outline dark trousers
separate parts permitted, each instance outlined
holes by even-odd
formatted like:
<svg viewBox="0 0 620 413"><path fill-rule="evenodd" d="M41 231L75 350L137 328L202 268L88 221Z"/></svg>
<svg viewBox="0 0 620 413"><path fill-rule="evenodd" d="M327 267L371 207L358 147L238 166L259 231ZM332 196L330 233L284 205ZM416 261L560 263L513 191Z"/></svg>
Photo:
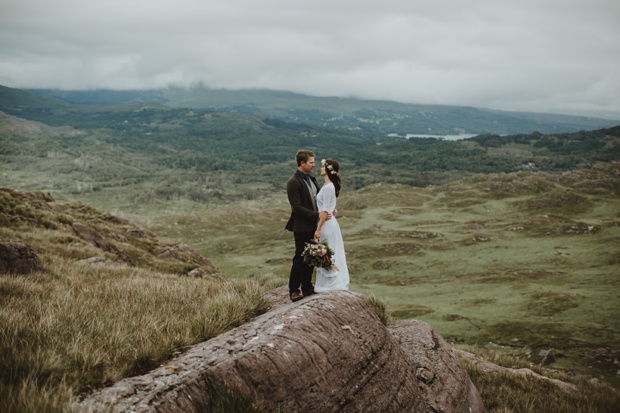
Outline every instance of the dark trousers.
<svg viewBox="0 0 620 413"><path fill-rule="evenodd" d="M295 253L292 264L289 281L289 293L301 290L307 292L313 290L312 277L314 267L309 266L303 261L302 254L307 242L310 242L314 237L314 232L294 232L295 246Z"/></svg>

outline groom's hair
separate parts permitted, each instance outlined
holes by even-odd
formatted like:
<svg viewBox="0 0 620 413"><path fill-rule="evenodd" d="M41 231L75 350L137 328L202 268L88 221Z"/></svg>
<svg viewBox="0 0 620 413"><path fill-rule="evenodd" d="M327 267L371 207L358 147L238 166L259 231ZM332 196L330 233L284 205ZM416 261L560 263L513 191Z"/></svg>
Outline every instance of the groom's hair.
<svg viewBox="0 0 620 413"><path fill-rule="evenodd" d="M306 162L308 161L310 157L315 157L315 155L312 151L308 150L299 150L296 155L296 158L297 166L300 166L302 162Z"/></svg>

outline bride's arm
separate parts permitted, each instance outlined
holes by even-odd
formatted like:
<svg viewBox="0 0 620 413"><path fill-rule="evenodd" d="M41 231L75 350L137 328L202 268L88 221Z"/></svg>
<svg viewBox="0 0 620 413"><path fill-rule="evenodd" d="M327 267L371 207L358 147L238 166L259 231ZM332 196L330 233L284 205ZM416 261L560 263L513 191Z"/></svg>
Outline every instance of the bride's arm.
<svg viewBox="0 0 620 413"><path fill-rule="evenodd" d="M327 221L328 220L333 218L337 216L336 202L336 197L335 190L333 186L332 185L327 195L327 199L325 203L325 209L328 213Z"/></svg>
<svg viewBox="0 0 620 413"><path fill-rule="evenodd" d="M321 230L324 223L328 218L327 218L329 214L327 211L321 211L319 214L319 220L316 231L315 232L314 237L317 241L320 240L321 234Z"/></svg>
<svg viewBox="0 0 620 413"><path fill-rule="evenodd" d="M335 191L332 185L329 187L325 188L325 204L320 212L319 216L319 220L315 234L315 238L320 241L320 238L322 227L325 221L330 219L334 216L329 212L334 210L336 205L336 200Z"/></svg>

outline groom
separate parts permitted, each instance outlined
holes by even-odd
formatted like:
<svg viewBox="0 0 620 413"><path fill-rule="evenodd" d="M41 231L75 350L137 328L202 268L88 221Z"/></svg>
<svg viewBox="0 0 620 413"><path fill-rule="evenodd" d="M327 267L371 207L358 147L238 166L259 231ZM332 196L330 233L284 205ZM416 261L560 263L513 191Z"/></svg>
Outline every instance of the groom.
<svg viewBox="0 0 620 413"><path fill-rule="evenodd" d="M299 150L296 155L296 160L298 168L287 183L287 195L292 210L290 218L286 226L286 230L294 232L295 246L295 252L289 278L289 291L290 299L294 302L315 293L312 283L313 267L307 265L304 261L302 255L305 245L313 239L319 215L316 203L316 196L319 189L316 179L310 175L315 165L315 154L308 150Z"/></svg>

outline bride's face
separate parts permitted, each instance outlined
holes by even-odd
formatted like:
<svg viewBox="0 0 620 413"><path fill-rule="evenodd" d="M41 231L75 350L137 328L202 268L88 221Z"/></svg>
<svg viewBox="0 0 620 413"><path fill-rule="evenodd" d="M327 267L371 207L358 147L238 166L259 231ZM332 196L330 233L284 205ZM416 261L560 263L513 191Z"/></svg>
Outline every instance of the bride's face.
<svg viewBox="0 0 620 413"><path fill-rule="evenodd" d="M326 169L325 165L323 165L320 170L320 175L323 176L326 174Z"/></svg>

